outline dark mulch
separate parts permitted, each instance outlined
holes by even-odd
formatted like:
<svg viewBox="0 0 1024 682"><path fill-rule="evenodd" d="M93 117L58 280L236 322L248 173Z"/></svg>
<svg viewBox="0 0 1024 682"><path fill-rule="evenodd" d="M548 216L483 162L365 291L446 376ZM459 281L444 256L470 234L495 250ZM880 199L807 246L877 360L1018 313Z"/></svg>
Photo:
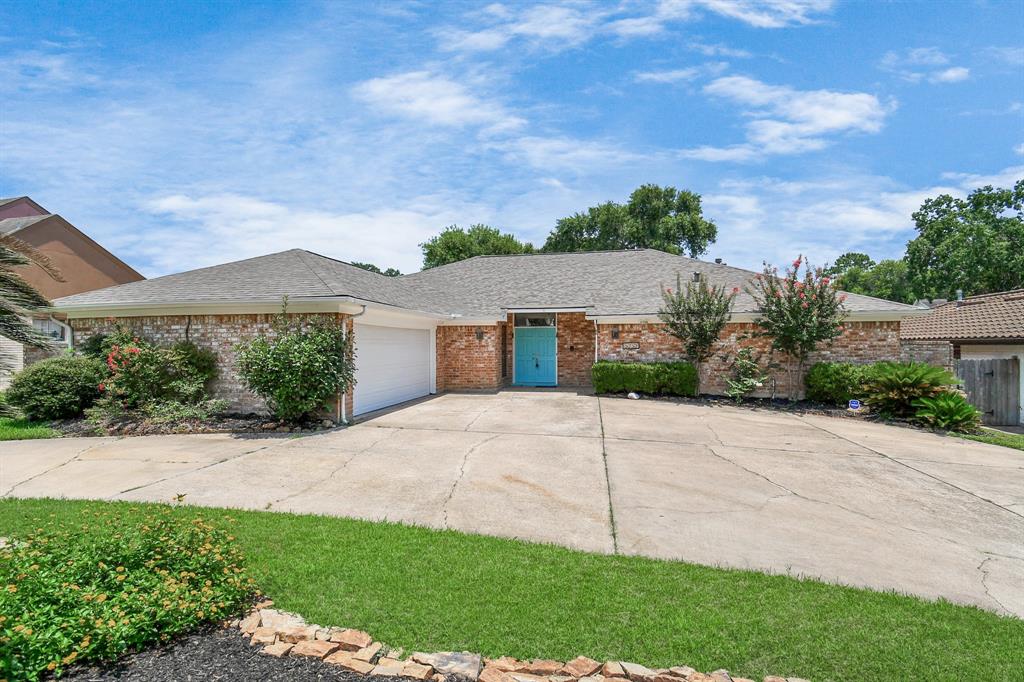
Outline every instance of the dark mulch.
<svg viewBox="0 0 1024 682"><path fill-rule="evenodd" d="M195 633L181 638L163 647L157 647L129 656L110 666L81 666L70 670L60 679L76 682L97 682L109 680L122 680L128 682L182 682L206 680L221 682L327 681L360 682L371 680L394 682L396 678L366 677L345 671L316 659L306 657L288 658L276 658L260 653L261 647L250 645L237 629L229 628Z"/></svg>

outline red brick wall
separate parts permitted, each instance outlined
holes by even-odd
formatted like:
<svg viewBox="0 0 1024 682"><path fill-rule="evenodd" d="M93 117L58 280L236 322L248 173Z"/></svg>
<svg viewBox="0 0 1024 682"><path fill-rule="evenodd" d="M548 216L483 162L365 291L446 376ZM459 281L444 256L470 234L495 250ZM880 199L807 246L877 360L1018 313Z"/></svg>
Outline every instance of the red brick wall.
<svg viewBox="0 0 1024 682"><path fill-rule="evenodd" d="M624 325L604 324L598 326L598 356L602 359L636 362L669 361L683 359L682 345L679 341L665 332L660 324L645 323ZM900 360L899 322L888 322L848 322L844 324L844 333L830 346L824 345L808 359L805 370L815 363L823 361L866 363L882 360ZM713 356L702 368L702 392L722 395L727 387L726 379L731 377L731 366L736 350L742 347L753 347L762 357L762 364L767 365L771 360L770 341L765 338L751 338L756 326L751 323L730 323L725 327ZM781 366L770 372L777 388L776 395L786 395L788 387L787 359L779 356ZM639 349L630 351L622 347L628 343L639 343ZM612 331L619 329L619 339L612 339ZM803 382L801 376L797 383L802 396ZM757 395L767 395L771 393L770 387Z"/></svg>
<svg viewBox="0 0 1024 682"><path fill-rule="evenodd" d="M953 346L949 341L941 340L901 340L900 361L917 361L943 367L951 371L955 369Z"/></svg>
<svg viewBox="0 0 1024 682"><path fill-rule="evenodd" d="M571 387L591 385L591 367L594 361L595 328L593 320L587 320L584 313L560 313L556 315L557 345L558 385Z"/></svg>
<svg viewBox="0 0 1024 682"><path fill-rule="evenodd" d="M505 324L484 326L438 326L436 333L437 390L493 390L502 385L501 370L501 334L505 333ZM477 338L478 330L482 338Z"/></svg>
<svg viewBox="0 0 1024 682"><path fill-rule="evenodd" d="M77 347L95 333L110 333L118 324L127 327L155 345L168 346L178 341L189 340L198 346L213 351L217 358L218 376L211 384L210 389L212 396L227 400L231 411L264 413L268 410L264 402L245 388L235 368L235 346L240 342L262 334L273 335L272 323L277 314L239 314L235 315L203 315L153 316L118 318L85 318L68 320L74 331L74 343ZM295 318L320 317L346 319L347 330L351 331L351 317L341 314L317 314L313 315L289 315ZM351 415L351 390L347 396L348 415Z"/></svg>

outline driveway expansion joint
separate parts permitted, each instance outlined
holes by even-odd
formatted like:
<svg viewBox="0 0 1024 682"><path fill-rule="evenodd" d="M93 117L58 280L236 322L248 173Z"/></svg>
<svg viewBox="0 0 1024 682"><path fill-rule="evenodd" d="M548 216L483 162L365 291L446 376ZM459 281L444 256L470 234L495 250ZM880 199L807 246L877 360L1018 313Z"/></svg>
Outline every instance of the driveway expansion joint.
<svg viewBox="0 0 1024 682"><path fill-rule="evenodd" d="M619 554L618 537L611 487L607 450L607 440L605 431L603 418L602 399L598 396L597 402L600 430L602 458L603 462L605 481L608 499L609 524L613 547L613 554Z"/></svg>

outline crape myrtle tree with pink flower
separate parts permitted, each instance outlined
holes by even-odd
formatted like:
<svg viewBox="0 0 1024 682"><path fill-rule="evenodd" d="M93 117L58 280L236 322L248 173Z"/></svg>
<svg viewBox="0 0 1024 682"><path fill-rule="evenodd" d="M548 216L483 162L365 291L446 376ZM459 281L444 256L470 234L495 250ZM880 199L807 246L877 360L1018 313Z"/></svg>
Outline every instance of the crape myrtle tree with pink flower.
<svg viewBox="0 0 1024 682"><path fill-rule="evenodd" d="M842 333L845 316L843 306L846 296L838 291L833 281L819 268L812 268L801 255L794 260L780 277L778 268L765 263L763 271L754 278L746 290L755 300L758 310L755 336L769 338L772 351L781 353L789 358L788 389L789 399L799 399L799 379L808 356L822 344L830 344Z"/></svg>

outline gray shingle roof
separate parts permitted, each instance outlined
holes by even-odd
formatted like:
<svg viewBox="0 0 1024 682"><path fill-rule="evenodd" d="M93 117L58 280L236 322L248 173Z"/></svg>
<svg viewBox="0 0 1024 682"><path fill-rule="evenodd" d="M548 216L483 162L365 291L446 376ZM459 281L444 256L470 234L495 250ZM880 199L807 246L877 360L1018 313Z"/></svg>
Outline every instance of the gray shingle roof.
<svg viewBox="0 0 1024 682"><path fill-rule="evenodd" d="M12 234L29 226L36 223L53 217L52 213L32 216L9 218L0 220L0 234Z"/></svg>
<svg viewBox="0 0 1024 682"><path fill-rule="evenodd" d="M754 312L753 299L743 291L755 272L651 250L639 250L509 256L483 256L400 277L386 277L305 250L294 250L74 295L53 301L58 310L81 306L235 302L242 301L264 302L279 301L284 294L294 298L347 296L413 310L472 318L498 319L514 308L586 308L591 315L647 315L656 313L661 303L661 286L675 287L677 274L685 283L697 271L712 284L741 289L733 312ZM854 312L912 313L918 310L911 306L858 295L849 295L845 307Z"/></svg>

